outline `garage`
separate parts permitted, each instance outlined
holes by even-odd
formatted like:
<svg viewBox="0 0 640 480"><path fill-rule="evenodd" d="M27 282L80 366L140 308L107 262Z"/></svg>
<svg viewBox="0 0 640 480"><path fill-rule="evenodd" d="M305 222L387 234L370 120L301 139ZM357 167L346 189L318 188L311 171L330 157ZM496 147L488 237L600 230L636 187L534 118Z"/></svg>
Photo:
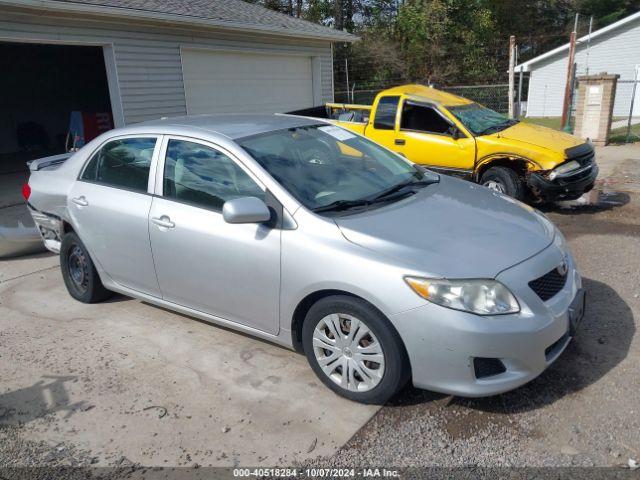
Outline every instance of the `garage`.
<svg viewBox="0 0 640 480"><path fill-rule="evenodd" d="M0 110L0 173L6 174L24 172L26 168L25 162L34 158L61 153L72 147L74 138L67 138L73 112L87 120L94 119L90 128L97 129L96 118L101 120L100 129L112 128L110 98L102 47L2 42L0 46L0 56L3 60L3 73L0 77L0 88L3 93L3 101Z"/></svg>
<svg viewBox="0 0 640 480"><path fill-rule="evenodd" d="M193 49L182 49L182 64L188 114L249 112L254 113L270 113L302 108L313 104L313 82L311 57L299 55L276 55Z"/></svg>

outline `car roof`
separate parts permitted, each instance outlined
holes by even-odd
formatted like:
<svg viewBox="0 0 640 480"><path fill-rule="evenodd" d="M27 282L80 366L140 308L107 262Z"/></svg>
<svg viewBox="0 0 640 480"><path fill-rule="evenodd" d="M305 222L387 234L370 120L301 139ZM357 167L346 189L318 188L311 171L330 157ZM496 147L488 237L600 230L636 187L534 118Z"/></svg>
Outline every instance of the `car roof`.
<svg viewBox="0 0 640 480"><path fill-rule="evenodd" d="M447 106L463 105L473 103L472 101L462 97L427 86L416 84L409 84L388 89L384 91L384 95L389 94L404 95L415 101L419 101L439 104Z"/></svg>
<svg viewBox="0 0 640 480"><path fill-rule="evenodd" d="M279 114L218 114L214 115L198 115L166 118L139 123L135 126L167 127L169 129L173 127L191 127L222 135L232 139L236 139L273 131L304 126L324 124L321 122L302 117Z"/></svg>

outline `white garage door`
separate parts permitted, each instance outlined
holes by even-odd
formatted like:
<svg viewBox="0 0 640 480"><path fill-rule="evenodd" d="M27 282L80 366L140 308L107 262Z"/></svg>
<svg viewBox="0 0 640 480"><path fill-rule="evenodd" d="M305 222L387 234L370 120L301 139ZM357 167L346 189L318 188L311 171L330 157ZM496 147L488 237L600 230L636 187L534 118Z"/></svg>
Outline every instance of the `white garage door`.
<svg viewBox="0 0 640 480"><path fill-rule="evenodd" d="M311 57L286 55L255 54L182 49L183 73L188 114L219 113L265 113L284 112L295 109L313 106L313 90Z"/></svg>

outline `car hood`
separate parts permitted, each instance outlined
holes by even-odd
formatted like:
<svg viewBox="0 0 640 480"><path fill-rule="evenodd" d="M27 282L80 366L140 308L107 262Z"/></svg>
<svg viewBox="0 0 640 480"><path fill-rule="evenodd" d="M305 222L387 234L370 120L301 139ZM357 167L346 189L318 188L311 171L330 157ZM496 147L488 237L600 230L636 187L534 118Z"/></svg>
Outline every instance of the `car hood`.
<svg viewBox="0 0 640 480"><path fill-rule="evenodd" d="M521 142L538 147L562 153L568 148L584 143L584 140L570 134L542 126L523 122L520 122L496 134L499 137Z"/></svg>
<svg viewBox="0 0 640 480"><path fill-rule="evenodd" d="M478 185L452 178L442 176L439 183L422 188L417 194L387 206L366 212L333 218L347 240L388 257L393 257L430 275L449 278L493 278L500 272L536 254L551 244L554 234L553 225L528 206Z"/></svg>

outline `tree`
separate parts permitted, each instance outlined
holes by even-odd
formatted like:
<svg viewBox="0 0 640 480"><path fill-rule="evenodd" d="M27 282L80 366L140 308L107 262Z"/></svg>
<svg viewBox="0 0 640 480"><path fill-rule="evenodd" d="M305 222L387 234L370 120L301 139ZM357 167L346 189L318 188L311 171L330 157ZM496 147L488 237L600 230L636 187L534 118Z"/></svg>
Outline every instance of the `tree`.
<svg viewBox="0 0 640 480"><path fill-rule="evenodd" d="M594 28L599 28L640 10L640 0L295 0L247 0L286 14L359 35L362 40L351 45L337 44L334 51L336 61L335 76L344 76L344 58L348 57L350 85L356 83L359 88L389 85L409 81L425 83L449 84L505 82L508 60L508 37L515 34L521 62L567 42L577 12L582 18L579 34L586 34L589 16L594 16ZM336 78L336 84L343 85L346 78Z"/></svg>

